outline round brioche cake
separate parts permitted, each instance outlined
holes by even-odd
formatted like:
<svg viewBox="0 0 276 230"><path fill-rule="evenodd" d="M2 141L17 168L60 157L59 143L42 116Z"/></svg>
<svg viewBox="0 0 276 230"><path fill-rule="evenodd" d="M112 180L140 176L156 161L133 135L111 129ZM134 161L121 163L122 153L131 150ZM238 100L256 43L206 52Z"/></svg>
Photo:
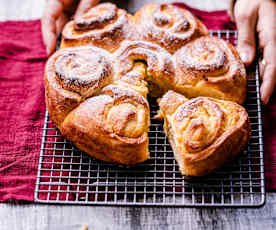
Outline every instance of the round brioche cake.
<svg viewBox="0 0 276 230"><path fill-rule="evenodd" d="M165 121L164 130L171 144L182 175L200 176L209 173L235 157L247 144L250 136L250 128L248 114L241 104L245 101L247 84L245 68L235 48L229 43L221 39L210 36L204 24L188 11L169 4L148 4L132 15L110 3L102 3L92 8L80 18L71 21L66 24L63 31L60 49L49 58L46 64L44 78L45 84L46 104L51 118L63 136L84 152L100 160L128 165L133 165L143 162L149 158L148 137L150 122L150 107L147 96L159 98L160 109L158 118Z"/></svg>

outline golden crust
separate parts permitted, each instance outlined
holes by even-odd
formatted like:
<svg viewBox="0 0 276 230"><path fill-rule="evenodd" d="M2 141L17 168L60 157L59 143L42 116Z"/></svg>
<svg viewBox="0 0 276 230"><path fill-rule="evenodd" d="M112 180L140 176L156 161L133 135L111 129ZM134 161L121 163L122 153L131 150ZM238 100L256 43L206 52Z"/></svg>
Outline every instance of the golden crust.
<svg viewBox="0 0 276 230"><path fill-rule="evenodd" d="M146 66L144 63L138 62L137 63L133 63L133 65L132 69L128 71L124 74L116 73L113 78L114 80L113 84L118 85L124 86L126 88L130 88L137 92L146 98L148 94L148 85L146 79Z"/></svg>
<svg viewBox="0 0 276 230"><path fill-rule="evenodd" d="M125 164L135 164L146 160L149 154L147 148L148 140L147 133L149 126L149 107L145 97L134 91L118 85L111 85L104 87L113 81L113 70L109 55L106 51L92 46L81 46L62 49L55 53L48 61L46 65L45 74L46 103L52 119L56 124L64 136L71 141L82 150L100 159L107 161Z"/></svg>
<svg viewBox="0 0 276 230"><path fill-rule="evenodd" d="M195 38L208 34L208 31L204 24L203 24L194 16L188 11L184 9L179 8L169 4L164 4L152 3L145 6L138 11L134 16L135 21L138 26L138 30L142 37L142 39L151 42L156 43L165 48L168 52L173 53L178 49L187 43Z"/></svg>
<svg viewBox="0 0 276 230"><path fill-rule="evenodd" d="M158 86L158 92L157 93L149 89L152 96L158 96L159 92L163 93L167 91L174 80L174 65L172 61L172 57L166 50L155 44L143 41L131 41L125 40L122 44L120 48L114 53L114 65L117 71L118 78L125 75L132 70L136 62L142 62L146 63L146 76L145 81L150 82L156 86Z"/></svg>
<svg viewBox="0 0 276 230"><path fill-rule="evenodd" d="M190 98L201 96L205 96L234 101L240 104L244 102L246 95L246 73L245 68L237 52L231 44L221 39L210 36L205 36L194 40L189 43L176 52L175 56L176 70L175 84L174 87L175 91L179 92Z"/></svg>
<svg viewBox="0 0 276 230"><path fill-rule="evenodd" d="M168 137L173 149L175 157L179 165L180 170L183 175L196 176L202 176L207 174L222 166L225 162L234 158L248 143L250 135L250 128L248 115L245 109L241 106L234 102L205 97L200 97L188 100L183 96L172 91L168 91L159 102L160 108L165 121L164 129ZM169 109L168 104L172 105Z"/></svg>
<svg viewBox="0 0 276 230"><path fill-rule="evenodd" d="M120 44L123 40L131 38L133 33L131 32L132 27L130 26L131 22L131 16L125 11L116 7L114 4L108 3L102 3L92 8L85 14L80 18L73 20L66 24L64 28L62 33L62 37L61 48L69 47L73 46L90 45L94 45L112 52L118 48Z"/></svg>
<svg viewBox="0 0 276 230"><path fill-rule="evenodd" d="M103 3L91 9L83 16L68 23L63 30L61 48L47 62L44 74L46 94L46 103L51 117L64 136L82 150L99 159L106 161L132 165L146 160L149 156L148 150L149 108L146 98L148 94L155 97L161 96L166 93L160 102L159 118L165 118L165 130L174 149L175 155L183 174L194 175L202 175L221 165L225 161L235 155L237 150L241 149L248 138L246 131L248 124L248 118L242 128L238 128L223 139L220 126L224 123L224 115L228 109L234 112L241 107L235 107L233 103L210 99L194 99L189 102L187 98L170 90L174 90L190 98L200 96L207 96L235 101L239 103L243 103L246 91L246 78L245 71L237 52L231 45L224 41L207 35L207 28L188 11L166 4L150 4L141 9L133 16L121 9L110 3ZM204 129L204 120L195 121L190 128L186 139L182 137L174 138L174 134L183 132L177 128L184 126L182 120L169 120L174 116L180 118L180 108L197 100L204 101L203 105L212 108L209 112L216 114L215 118L210 129ZM207 146L215 146L200 156L193 151ZM187 149L194 154L183 154ZM224 140L215 145L217 139ZM216 113L222 107L225 111ZM197 140L187 137L202 138ZM233 153L224 150L229 148ZM183 149L186 144L187 148Z"/></svg>
<svg viewBox="0 0 276 230"><path fill-rule="evenodd" d="M59 127L69 112L78 106L80 102L93 95L104 86L110 83L112 78L112 68L107 52L96 47L88 46L82 47L73 47L60 50L49 58L46 64L44 77L46 98L46 104L52 119L57 125Z"/></svg>
<svg viewBox="0 0 276 230"><path fill-rule="evenodd" d="M122 86L109 85L102 90L98 95L90 98L81 104L68 115L62 125L60 130L63 135L81 149L93 156L102 160L130 165L145 161L149 156L148 149L148 139L147 134L149 127L149 105L144 97L132 90L121 87Z"/></svg>

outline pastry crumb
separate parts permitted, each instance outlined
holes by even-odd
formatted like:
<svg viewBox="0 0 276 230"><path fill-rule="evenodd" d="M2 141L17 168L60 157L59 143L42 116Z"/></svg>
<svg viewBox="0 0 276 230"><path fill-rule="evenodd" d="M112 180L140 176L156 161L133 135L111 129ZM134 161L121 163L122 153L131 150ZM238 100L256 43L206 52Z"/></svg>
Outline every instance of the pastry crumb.
<svg viewBox="0 0 276 230"><path fill-rule="evenodd" d="M88 226L84 225L83 225L81 229L82 230L88 230Z"/></svg>

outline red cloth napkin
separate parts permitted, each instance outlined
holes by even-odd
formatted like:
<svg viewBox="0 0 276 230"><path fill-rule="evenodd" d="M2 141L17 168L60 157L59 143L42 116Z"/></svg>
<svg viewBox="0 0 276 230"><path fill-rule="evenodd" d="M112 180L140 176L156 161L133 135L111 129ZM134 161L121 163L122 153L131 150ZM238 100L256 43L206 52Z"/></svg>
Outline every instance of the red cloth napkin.
<svg viewBox="0 0 276 230"><path fill-rule="evenodd" d="M43 71L46 55L41 36L40 23L39 19L34 21L20 22L4 22L0 23L0 102L0 201L6 201L11 199L20 200L33 201L33 197L36 177L41 140L42 128L45 111L43 77Z"/></svg>
<svg viewBox="0 0 276 230"><path fill-rule="evenodd" d="M276 124L274 119L276 119L276 91L275 91L270 100L269 104L266 106L262 108L263 114L263 121L264 125L263 129L264 139L264 155L265 175L265 179L266 187L267 191L276 191Z"/></svg>
<svg viewBox="0 0 276 230"><path fill-rule="evenodd" d="M0 23L0 96L0 194L0 201L17 200L33 201L41 139L45 109L43 79L43 71L45 62L47 58L41 36L40 21L35 19L35 21L15 22L4 22ZM268 190L276 189L276 125L269 124L269 127L265 127L265 155L267 186ZM230 20L226 11L206 12L194 9L187 6L182 3L178 3L174 5L186 8L202 20L209 29L235 29L235 25ZM276 115L276 97L267 109L267 118L271 121Z"/></svg>
<svg viewBox="0 0 276 230"><path fill-rule="evenodd" d="M184 8L188 10L192 13L205 24L208 29L213 30L235 30L236 28L235 23L232 22L226 10L218 11L214 11L210 12L199 10L192 8L187 5L183 3L174 3L172 4L181 8Z"/></svg>

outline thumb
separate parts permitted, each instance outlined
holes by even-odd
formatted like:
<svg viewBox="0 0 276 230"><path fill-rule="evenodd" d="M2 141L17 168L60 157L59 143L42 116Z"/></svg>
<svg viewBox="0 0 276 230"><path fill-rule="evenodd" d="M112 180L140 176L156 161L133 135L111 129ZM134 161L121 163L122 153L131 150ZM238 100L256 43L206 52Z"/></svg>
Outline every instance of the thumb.
<svg viewBox="0 0 276 230"><path fill-rule="evenodd" d="M92 7L98 4L99 2L99 0L81 0L79 4L75 14L75 18L79 18L80 17L85 13Z"/></svg>
<svg viewBox="0 0 276 230"><path fill-rule="evenodd" d="M236 3L235 10L235 17L238 30L238 50L240 54L242 60L244 64L248 65L251 64L254 59L255 55L256 44L255 41L256 26L257 16L257 7L255 7L253 3L251 6L245 5L240 5L247 1L239 1Z"/></svg>
<svg viewBox="0 0 276 230"><path fill-rule="evenodd" d="M45 8L41 21L42 32L43 40L47 50L48 55L52 54L54 52L56 45L57 30L56 26L56 22L60 16L62 12L63 8L63 6L60 1L56 1L52 0L53 1L48 1Z"/></svg>

